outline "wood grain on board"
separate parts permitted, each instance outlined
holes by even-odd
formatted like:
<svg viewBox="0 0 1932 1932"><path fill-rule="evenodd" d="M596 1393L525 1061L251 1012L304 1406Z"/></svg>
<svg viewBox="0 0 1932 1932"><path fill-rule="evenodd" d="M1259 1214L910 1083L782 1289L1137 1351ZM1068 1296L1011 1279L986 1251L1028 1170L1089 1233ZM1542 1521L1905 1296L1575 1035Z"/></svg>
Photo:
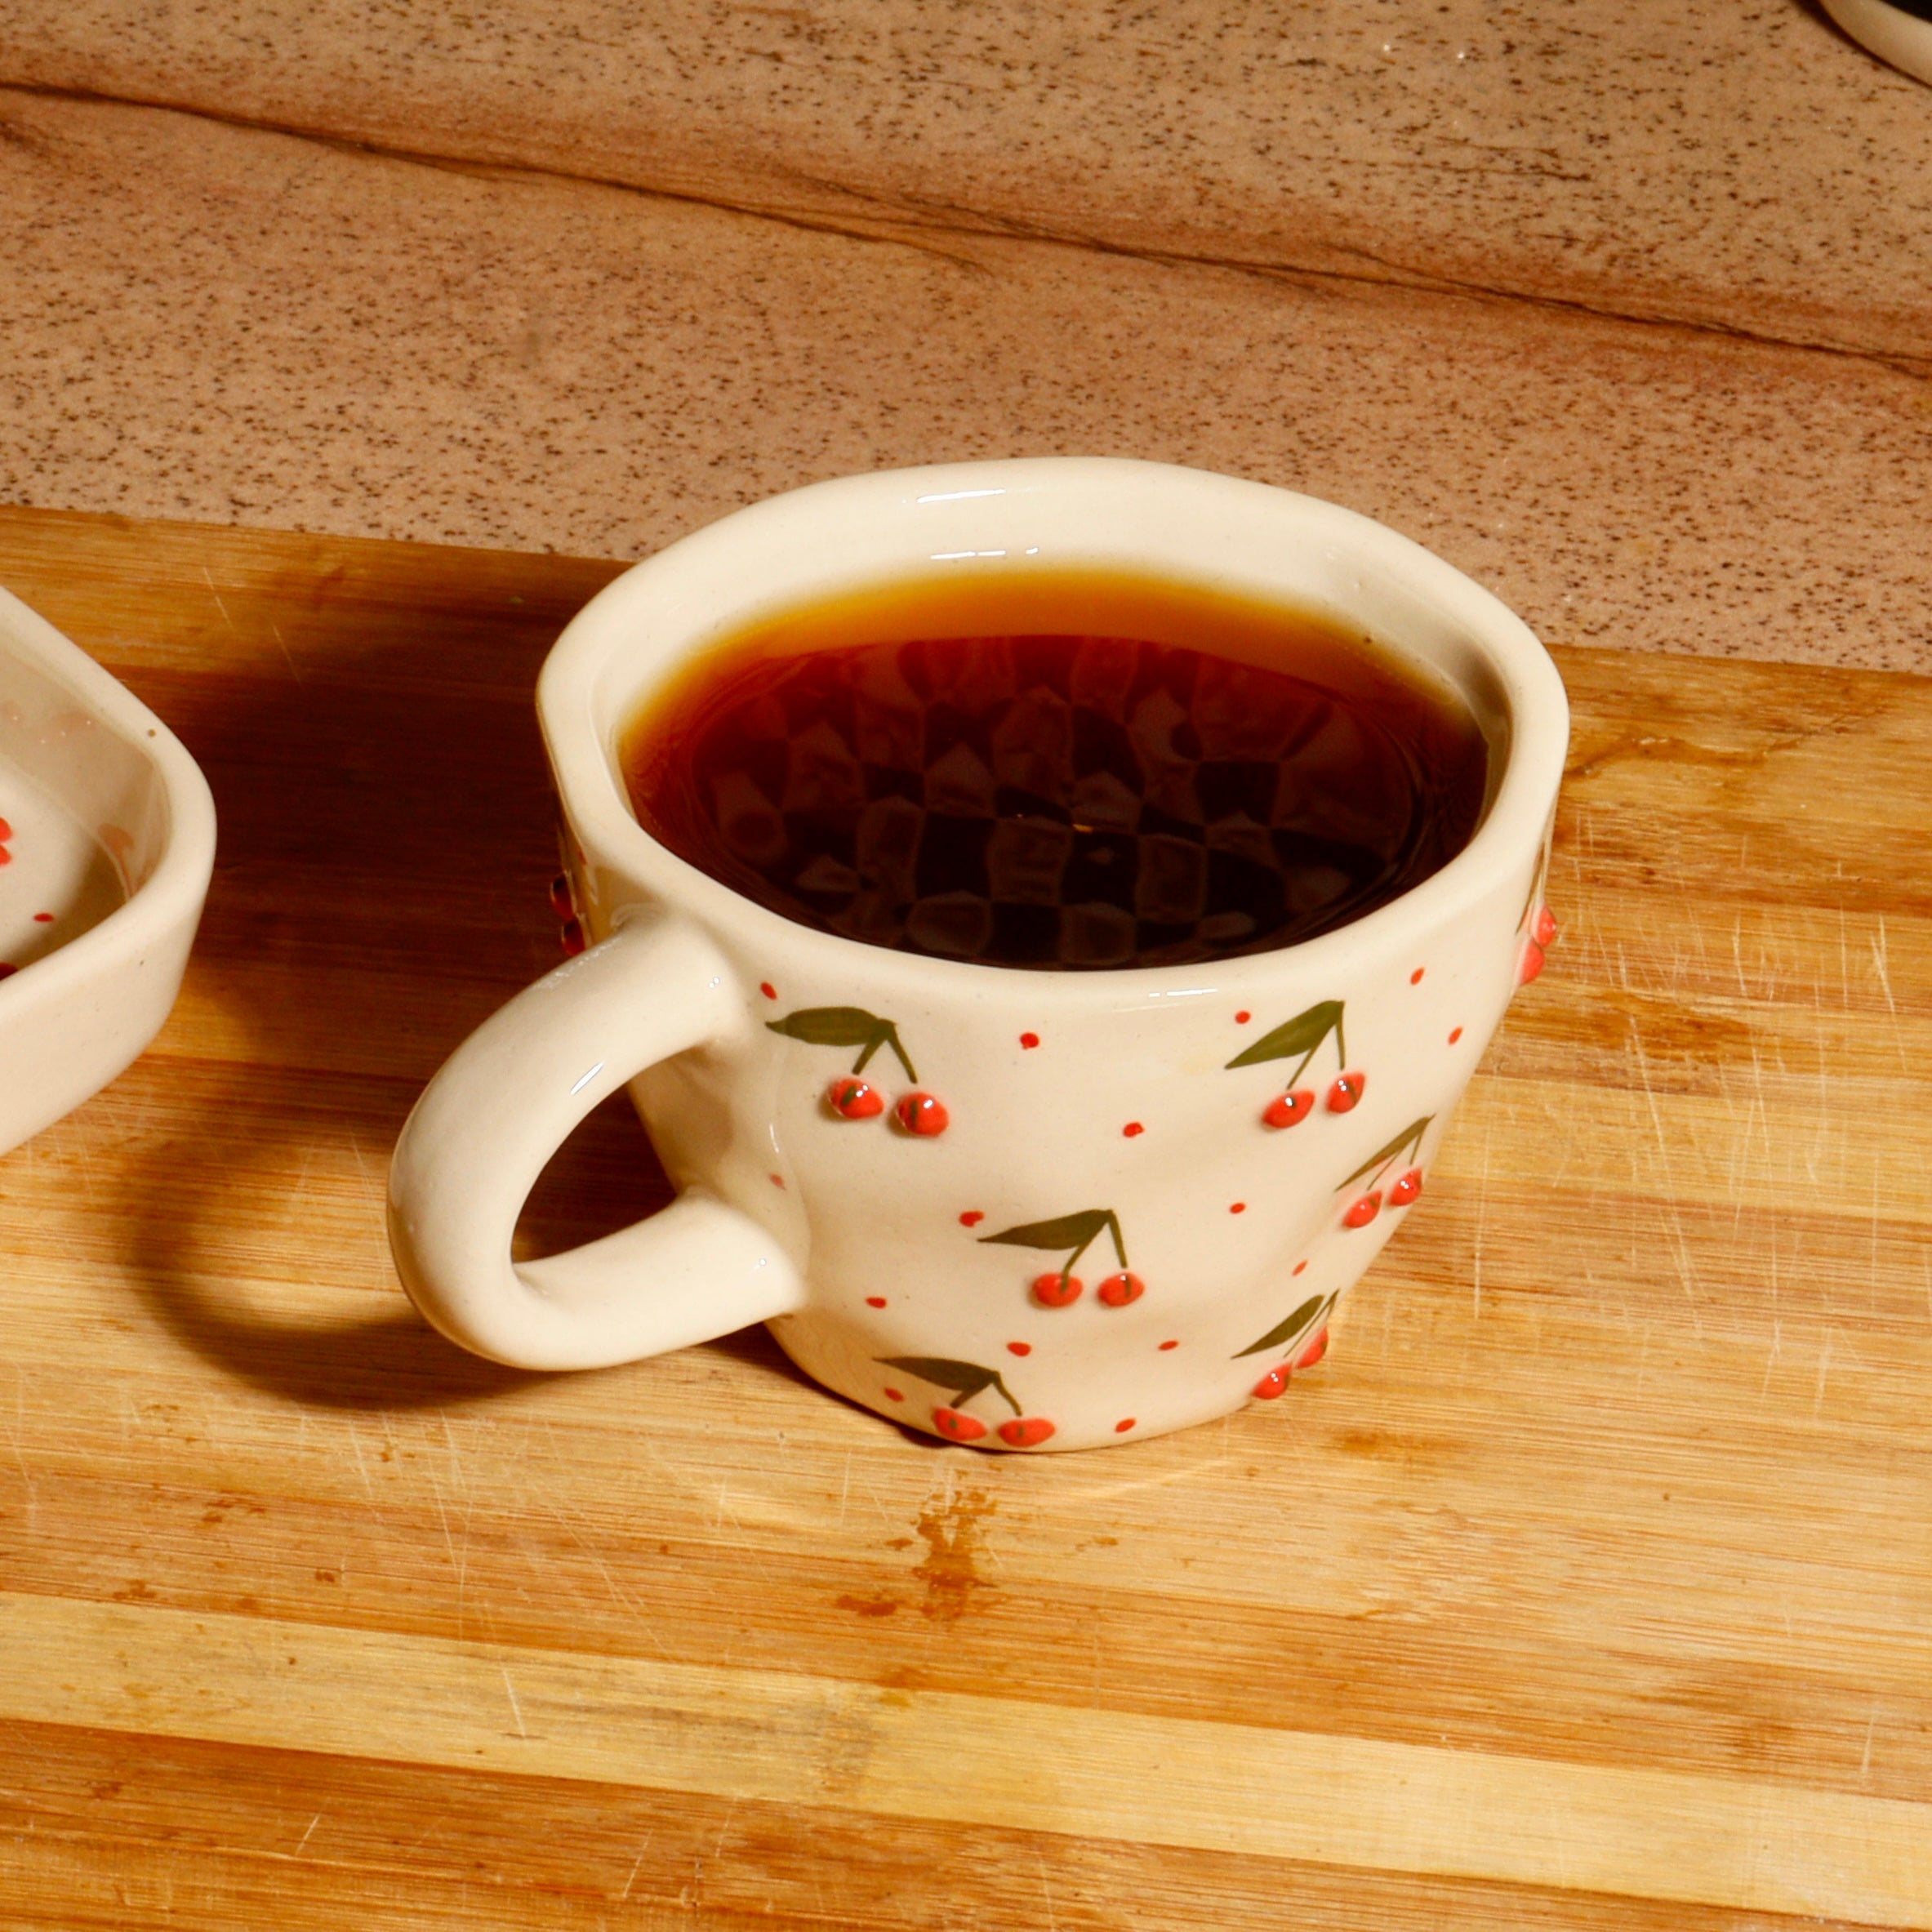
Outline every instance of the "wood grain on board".
<svg viewBox="0 0 1932 1932"><path fill-rule="evenodd" d="M126 1077L0 1168L0 1926L1457 1927L1932 1926L1932 1140L1924 1071L1932 1045L1932 685L1902 676L1560 649L1577 722L1551 891L1565 931L1484 1064L1417 1218L1347 1305L1329 1359L1275 1404L1174 1438L1064 1458L997 1459L915 1439L806 1385L757 1333L617 1371L545 1378L473 1361L416 1321L390 1271L381 1222L386 1151L421 1081L470 1026L554 959L552 817L529 694L543 651L608 563L0 511L0 578L134 686L203 760L221 812L221 854L188 986L161 1041ZM604 1231L664 1199L634 1121L604 1109L554 1164L524 1224L533 1250Z"/></svg>

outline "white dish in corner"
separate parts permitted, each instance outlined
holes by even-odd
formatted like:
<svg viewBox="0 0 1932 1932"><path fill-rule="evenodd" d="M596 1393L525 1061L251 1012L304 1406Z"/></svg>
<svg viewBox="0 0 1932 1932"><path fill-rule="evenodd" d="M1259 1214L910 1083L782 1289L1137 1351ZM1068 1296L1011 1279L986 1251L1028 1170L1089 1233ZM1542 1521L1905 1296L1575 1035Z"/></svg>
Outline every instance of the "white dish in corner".
<svg viewBox="0 0 1932 1932"><path fill-rule="evenodd" d="M1923 82L1932 83L1932 5L1926 0L1823 0L1827 12L1845 32L1890 65Z"/></svg>
<svg viewBox="0 0 1932 1932"><path fill-rule="evenodd" d="M115 679L19 599L0 590L0 1154L9 1151L78 1105L125 1070L160 1031L177 994L211 873L216 836L213 801L200 769L166 726Z"/></svg>

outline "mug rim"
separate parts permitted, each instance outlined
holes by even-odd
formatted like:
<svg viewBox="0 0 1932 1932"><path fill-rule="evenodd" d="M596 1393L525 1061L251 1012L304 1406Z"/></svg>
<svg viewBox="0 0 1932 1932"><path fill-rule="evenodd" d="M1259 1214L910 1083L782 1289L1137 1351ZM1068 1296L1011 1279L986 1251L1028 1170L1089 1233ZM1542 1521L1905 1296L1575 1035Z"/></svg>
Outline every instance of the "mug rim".
<svg viewBox="0 0 1932 1932"><path fill-rule="evenodd" d="M968 461L866 473L804 485L728 513L630 568L592 598L566 625L541 667L536 701L556 790L583 843L602 844L655 898L759 945L817 959L826 973L862 972L871 982L913 977L928 995L947 985L968 995L1024 987L1030 1000L1195 994L1206 975L1226 990L1278 976L1286 964L1319 972L1341 965L1343 955L1393 942L1404 928L1439 928L1484 900L1543 840L1567 751L1569 702L1558 671L1539 639L1507 606L1453 566L1387 525L1322 499L1208 470L1120 457L1045 457ZM1129 501L1280 523L1281 534L1409 592L1450 625L1496 681L1507 714L1498 775L1483 819L1464 847L1435 872L1373 910L1302 942L1179 964L1053 969L958 959L884 947L797 922L741 894L662 845L634 817L621 778L615 740L643 697L696 652L742 627L761 603L775 609L837 593L832 585L747 599L748 545L794 577L824 572L827 537L935 507L1037 496L1090 501L1094 512ZM894 564L854 571L848 587L878 583L915 563L977 561L987 552L920 553L909 547ZM621 706L608 690L616 670L655 634L658 670L629 678ZM1227 586L1264 599L1271 593L1258 581ZM1124 552L1088 561L1131 564Z"/></svg>

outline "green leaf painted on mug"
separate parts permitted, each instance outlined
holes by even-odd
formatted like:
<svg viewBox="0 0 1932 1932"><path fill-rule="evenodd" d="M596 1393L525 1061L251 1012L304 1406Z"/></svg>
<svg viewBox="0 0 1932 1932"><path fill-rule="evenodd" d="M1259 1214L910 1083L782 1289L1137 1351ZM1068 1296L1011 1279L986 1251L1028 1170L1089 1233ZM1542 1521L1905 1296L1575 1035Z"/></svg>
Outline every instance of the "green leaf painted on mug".
<svg viewBox="0 0 1932 1932"><path fill-rule="evenodd" d="M1315 1004L1274 1029L1227 1063L1224 1071L1278 1059L1310 1057L1331 1031L1337 1034L1338 1055L1345 1057L1341 1031L1345 1003L1329 999Z"/></svg>
<svg viewBox="0 0 1932 1932"><path fill-rule="evenodd" d="M1378 1167L1387 1166L1400 1152L1419 1151L1420 1142L1434 1117L1431 1115L1421 1117L1379 1149L1338 1185L1335 1191L1339 1192Z"/></svg>
<svg viewBox="0 0 1932 1932"><path fill-rule="evenodd" d="M1235 1360L1280 1347L1311 1325L1323 1309L1325 1298L1317 1294L1302 1303L1283 1321L1232 1358Z"/></svg>
<svg viewBox="0 0 1932 1932"><path fill-rule="evenodd" d="M768 1025L768 1029L812 1044L844 1046L866 1044L882 1032L887 1023L866 1009L852 1007L826 1007L802 1009Z"/></svg>
<svg viewBox="0 0 1932 1932"><path fill-rule="evenodd" d="M777 1021L765 1022L768 1030L810 1044L863 1048L852 1071L860 1073L881 1045L889 1046L910 1079L916 1080L918 1077L900 1041L895 1022L857 1007L835 1006L802 1008Z"/></svg>
<svg viewBox="0 0 1932 1932"><path fill-rule="evenodd" d="M1036 1222L1019 1225L979 1239L982 1244L990 1243L1032 1248L1052 1252L1067 1251L1070 1257L1062 1271L1067 1271L1103 1230L1110 1231L1115 1252L1123 1269L1129 1266L1118 1219L1112 1209L1093 1209Z"/></svg>
<svg viewBox="0 0 1932 1932"><path fill-rule="evenodd" d="M1109 1209L1088 1209L1044 1221L1017 1226L978 1239L983 1243L1017 1245L1054 1251L1086 1245L1112 1220Z"/></svg>
<svg viewBox="0 0 1932 1932"><path fill-rule="evenodd" d="M999 1371L973 1363L947 1358L903 1357L900 1358L875 1358L882 1365L897 1369L952 1393L956 1404L962 1406L989 1387L995 1388L1017 1417L1023 1412L1005 1385Z"/></svg>

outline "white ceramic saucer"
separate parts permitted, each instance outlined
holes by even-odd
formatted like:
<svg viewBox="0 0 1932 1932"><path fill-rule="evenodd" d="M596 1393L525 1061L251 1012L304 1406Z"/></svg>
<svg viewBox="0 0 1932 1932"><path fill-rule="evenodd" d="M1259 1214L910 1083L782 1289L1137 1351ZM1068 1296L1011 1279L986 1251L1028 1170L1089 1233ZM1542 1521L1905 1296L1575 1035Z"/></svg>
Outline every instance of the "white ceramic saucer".
<svg viewBox="0 0 1932 1932"><path fill-rule="evenodd" d="M176 999L211 875L216 838L213 802L201 771L173 735L121 684L20 601L0 590L0 1154L7 1151L80 1103L123 1071L158 1033Z"/></svg>

